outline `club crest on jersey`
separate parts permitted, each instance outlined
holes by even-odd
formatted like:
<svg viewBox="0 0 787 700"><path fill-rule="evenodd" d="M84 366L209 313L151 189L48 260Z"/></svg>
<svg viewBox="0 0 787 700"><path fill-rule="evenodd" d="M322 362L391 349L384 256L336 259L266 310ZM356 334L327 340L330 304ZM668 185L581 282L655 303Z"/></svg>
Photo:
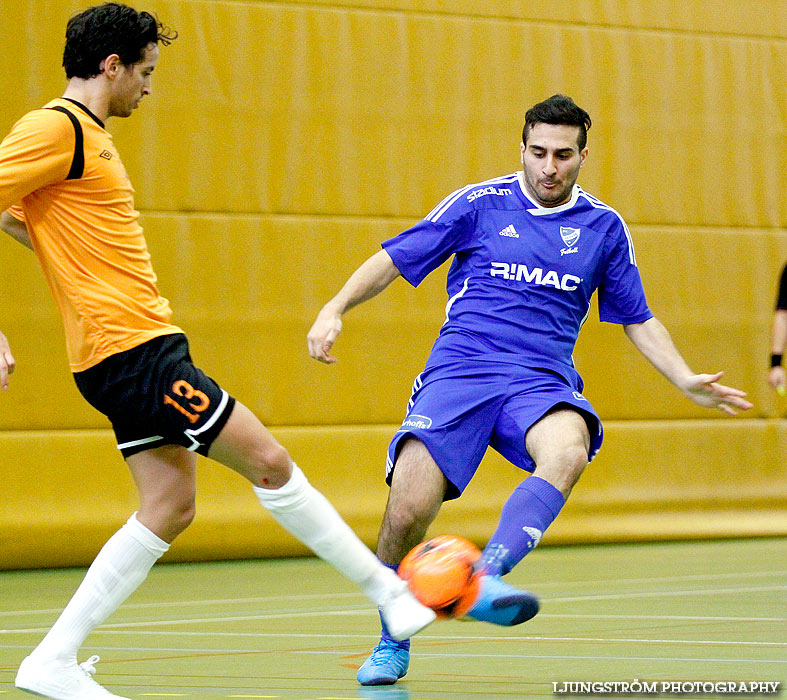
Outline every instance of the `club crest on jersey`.
<svg viewBox="0 0 787 700"><path fill-rule="evenodd" d="M580 229L578 228L560 226L560 235L566 247L562 248L560 252L561 256L578 252L578 248L574 245L578 242L580 235Z"/></svg>
<svg viewBox="0 0 787 700"><path fill-rule="evenodd" d="M564 243L568 248L573 247L578 242L580 235L580 229L578 228L560 226L560 234Z"/></svg>

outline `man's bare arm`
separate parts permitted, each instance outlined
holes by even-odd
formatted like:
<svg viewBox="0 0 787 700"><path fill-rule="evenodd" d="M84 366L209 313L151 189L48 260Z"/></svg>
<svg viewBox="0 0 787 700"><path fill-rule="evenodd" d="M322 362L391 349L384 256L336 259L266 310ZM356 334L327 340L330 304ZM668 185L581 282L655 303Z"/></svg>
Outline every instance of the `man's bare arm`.
<svg viewBox="0 0 787 700"><path fill-rule="evenodd" d="M32 244L25 224L9 213L8 211L4 211L0 216L0 228L17 241L32 250Z"/></svg>

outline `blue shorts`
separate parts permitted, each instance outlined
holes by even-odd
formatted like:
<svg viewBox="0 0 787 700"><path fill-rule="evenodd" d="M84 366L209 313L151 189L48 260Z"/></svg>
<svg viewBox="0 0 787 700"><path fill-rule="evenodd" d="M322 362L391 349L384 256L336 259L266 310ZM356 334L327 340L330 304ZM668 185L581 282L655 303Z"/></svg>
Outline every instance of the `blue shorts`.
<svg viewBox="0 0 787 700"><path fill-rule="evenodd" d="M412 436L423 442L450 484L445 500L457 498L472 479L488 447L492 447L517 467L532 473L536 466L525 447L525 437L530 427L556 406L562 404L577 410L585 418L590 434L589 461L596 455L602 444L603 432L601 421L590 403L581 393L579 386L573 386L563 377L552 371L498 363L458 361L428 369L416 378L406 417L389 445L386 469L386 481L390 483L398 452L405 437Z"/></svg>

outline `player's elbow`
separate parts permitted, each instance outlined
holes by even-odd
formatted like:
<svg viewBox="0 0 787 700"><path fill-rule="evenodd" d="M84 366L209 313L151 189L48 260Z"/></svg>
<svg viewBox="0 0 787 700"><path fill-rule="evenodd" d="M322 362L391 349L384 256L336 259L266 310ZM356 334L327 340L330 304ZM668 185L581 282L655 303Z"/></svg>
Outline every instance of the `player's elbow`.
<svg viewBox="0 0 787 700"><path fill-rule="evenodd" d="M30 249L32 249L32 246L26 225L21 221L17 219L7 211L0 213L0 228L7 234Z"/></svg>

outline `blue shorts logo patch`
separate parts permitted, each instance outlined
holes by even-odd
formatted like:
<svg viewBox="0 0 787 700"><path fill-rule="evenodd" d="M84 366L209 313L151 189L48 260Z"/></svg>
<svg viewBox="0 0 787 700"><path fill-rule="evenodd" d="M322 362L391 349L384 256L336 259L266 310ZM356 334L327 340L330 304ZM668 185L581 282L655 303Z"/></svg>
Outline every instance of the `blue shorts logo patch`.
<svg viewBox="0 0 787 700"><path fill-rule="evenodd" d="M420 415L414 414L407 417L402 424L402 428L417 429L429 429L432 424L432 418Z"/></svg>
<svg viewBox="0 0 787 700"><path fill-rule="evenodd" d="M587 401L587 400L580 392L574 391L572 393L574 397L578 400L583 401Z"/></svg>

